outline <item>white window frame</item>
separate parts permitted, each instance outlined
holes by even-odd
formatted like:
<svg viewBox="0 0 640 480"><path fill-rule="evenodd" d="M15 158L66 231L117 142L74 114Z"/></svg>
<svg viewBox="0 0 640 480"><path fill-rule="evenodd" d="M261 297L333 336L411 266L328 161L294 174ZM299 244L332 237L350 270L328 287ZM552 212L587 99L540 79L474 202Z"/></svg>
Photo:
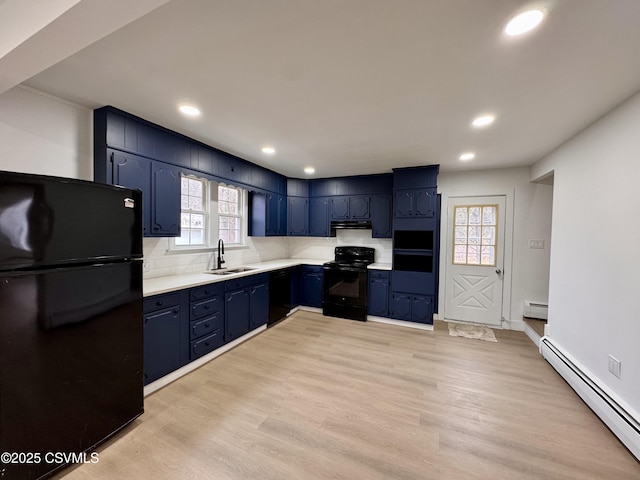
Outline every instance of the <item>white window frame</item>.
<svg viewBox="0 0 640 480"><path fill-rule="evenodd" d="M181 183L183 178L200 181L203 186L203 194L202 198L203 208L203 212L180 208L181 221L183 213L198 214L202 214L204 218L203 233L203 243L195 245L189 244L178 244L175 237L171 239L171 248L178 250L194 250L208 248L210 244L210 212L211 208L209 198L210 183L207 179L198 177L194 175L181 175Z"/></svg>
<svg viewBox="0 0 640 480"><path fill-rule="evenodd" d="M247 214L248 210L246 207L247 194L245 189L220 182L216 184L215 192L216 190L216 229L218 238L220 238L220 217L222 216L230 218L234 218L238 220L240 224L239 227L239 241L235 243L225 242L225 246L236 247L245 246L246 242L246 232ZM237 190L238 194L238 214L220 214L218 210L219 200L218 196L220 187Z"/></svg>
<svg viewBox="0 0 640 480"><path fill-rule="evenodd" d="M184 175L187 177L204 181L206 190L205 195L205 245L180 245L176 244L176 238L169 238L168 252L174 253L197 252L210 252L217 248L219 236L218 203L218 186L220 185L239 190L239 196L240 228L240 242L232 244L225 243L225 248L231 250L248 248L248 191L244 188L218 181L210 180L192 175Z"/></svg>

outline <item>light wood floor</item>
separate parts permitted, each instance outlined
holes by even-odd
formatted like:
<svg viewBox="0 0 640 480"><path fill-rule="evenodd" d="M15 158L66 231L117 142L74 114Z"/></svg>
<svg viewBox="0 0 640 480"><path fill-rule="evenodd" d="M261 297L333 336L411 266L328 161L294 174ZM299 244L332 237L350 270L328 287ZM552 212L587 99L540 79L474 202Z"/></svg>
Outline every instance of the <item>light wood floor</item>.
<svg viewBox="0 0 640 480"><path fill-rule="evenodd" d="M101 461L68 470L63 480L140 479L244 479L303 480L307 479L534 480L640 479L640 465L547 363L524 333L496 330L497 343L448 336L446 325L438 322L433 332L374 323L336 319L309 312L300 312L145 399L145 414L126 431L99 449Z"/></svg>

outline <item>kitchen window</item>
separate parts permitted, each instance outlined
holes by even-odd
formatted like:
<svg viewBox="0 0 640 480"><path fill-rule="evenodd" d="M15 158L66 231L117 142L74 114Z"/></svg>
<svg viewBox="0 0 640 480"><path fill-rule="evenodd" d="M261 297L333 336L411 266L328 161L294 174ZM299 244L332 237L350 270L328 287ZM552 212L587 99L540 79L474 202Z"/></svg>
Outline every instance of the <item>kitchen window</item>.
<svg viewBox="0 0 640 480"><path fill-rule="evenodd" d="M224 241L226 246L243 246L246 236L245 228L246 208L246 191L236 187L215 182L193 176L183 176L181 180L181 236L170 240L170 250L182 251L189 250L207 249L216 246L219 237Z"/></svg>
<svg viewBox="0 0 640 480"><path fill-rule="evenodd" d="M181 179L181 236L175 239L175 246L196 246L203 247L207 245L207 203L206 199L207 187L207 180L183 176Z"/></svg>
<svg viewBox="0 0 640 480"><path fill-rule="evenodd" d="M243 198L242 191L234 187L218 184L218 235L226 244L233 245L237 245L241 243L242 239L242 219L243 206L242 202Z"/></svg>

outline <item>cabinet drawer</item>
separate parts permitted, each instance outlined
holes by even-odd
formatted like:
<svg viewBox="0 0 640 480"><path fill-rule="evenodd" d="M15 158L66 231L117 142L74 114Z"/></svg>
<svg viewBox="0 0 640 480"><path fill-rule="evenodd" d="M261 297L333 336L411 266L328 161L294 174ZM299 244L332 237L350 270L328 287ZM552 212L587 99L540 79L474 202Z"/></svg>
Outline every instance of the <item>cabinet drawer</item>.
<svg viewBox="0 0 640 480"><path fill-rule="evenodd" d="M212 334L205 337L201 339L192 341L191 344L190 360L194 360L216 349L223 345L223 330L221 329Z"/></svg>
<svg viewBox="0 0 640 480"><path fill-rule="evenodd" d="M156 311L162 309L169 308L180 305L180 292L175 293L158 295L150 297L145 298L143 301L143 311L146 313Z"/></svg>
<svg viewBox="0 0 640 480"><path fill-rule="evenodd" d="M391 282L392 290L396 292L403 292L419 294L430 294L434 292L435 284L435 277L433 273L421 272L399 271L393 270L391 278Z"/></svg>
<svg viewBox="0 0 640 480"><path fill-rule="evenodd" d="M229 280L225 282L225 291L227 292L244 288L254 284L263 283L268 281L268 273L264 273L262 274L252 275Z"/></svg>
<svg viewBox="0 0 640 480"><path fill-rule="evenodd" d="M198 287L190 289L190 300L192 302L210 298L218 294L221 294L224 290L223 284L215 284L205 285Z"/></svg>
<svg viewBox="0 0 640 480"><path fill-rule="evenodd" d="M378 278L389 279L390 277L390 271L380 270L371 270L371 268L368 272L369 278Z"/></svg>
<svg viewBox="0 0 640 480"><path fill-rule="evenodd" d="M214 332L217 330L222 329L224 316L220 313L216 314L197 321L191 322L190 339L193 340L206 334Z"/></svg>
<svg viewBox="0 0 640 480"><path fill-rule="evenodd" d="M222 295L217 295L212 298L198 302L192 302L190 306L190 320L194 321L193 320L214 314L220 312L222 309Z"/></svg>

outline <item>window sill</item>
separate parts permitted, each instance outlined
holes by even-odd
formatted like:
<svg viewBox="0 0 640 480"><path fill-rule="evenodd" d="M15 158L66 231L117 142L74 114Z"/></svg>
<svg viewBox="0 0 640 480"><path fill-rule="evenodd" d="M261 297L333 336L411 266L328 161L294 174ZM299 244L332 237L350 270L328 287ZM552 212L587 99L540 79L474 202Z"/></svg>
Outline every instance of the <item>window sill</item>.
<svg viewBox="0 0 640 480"><path fill-rule="evenodd" d="M211 246L207 247L178 247L168 248L166 251L167 254L175 254L198 253L208 253L217 252L217 246ZM224 248L225 251L244 250L249 249L249 245L226 245L225 243Z"/></svg>

